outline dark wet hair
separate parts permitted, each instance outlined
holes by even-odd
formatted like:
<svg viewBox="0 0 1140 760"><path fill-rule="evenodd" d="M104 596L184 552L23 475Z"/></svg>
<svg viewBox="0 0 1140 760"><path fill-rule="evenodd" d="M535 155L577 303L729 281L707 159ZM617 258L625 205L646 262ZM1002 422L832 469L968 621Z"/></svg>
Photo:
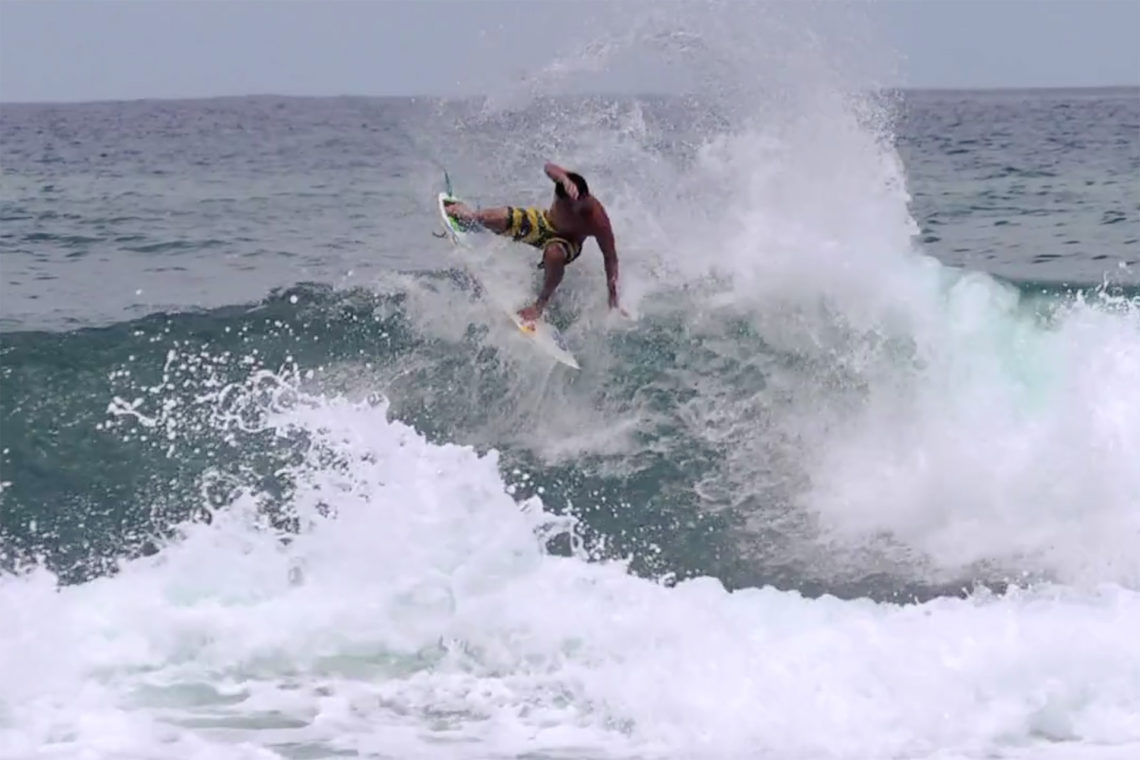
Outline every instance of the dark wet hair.
<svg viewBox="0 0 1140 760"><path fill-rule="evenodd" d="M583 198L589 195L589 190L587 182L580 174L573 172L567 172L567 176L576 186L578 190L579 198ZM566 198L566 193L561 183L556 183L555 188L556 196L560 198Z"/></svg>

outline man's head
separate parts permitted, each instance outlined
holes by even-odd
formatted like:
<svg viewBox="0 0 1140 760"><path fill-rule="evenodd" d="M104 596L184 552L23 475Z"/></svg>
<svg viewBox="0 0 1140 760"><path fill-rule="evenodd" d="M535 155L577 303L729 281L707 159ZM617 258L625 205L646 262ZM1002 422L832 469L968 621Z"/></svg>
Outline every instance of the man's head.
<svg viewBox="0 0 1140 760"><path fill-rule="evenodd" d="M576 185L578 192L578 201L580 202L589 196L589 190L587 182L580 174L573 172L567 172L567 177ZM556 183L555 186L556 197L560 199L567 199L566 191L560 183Z"/></svg>

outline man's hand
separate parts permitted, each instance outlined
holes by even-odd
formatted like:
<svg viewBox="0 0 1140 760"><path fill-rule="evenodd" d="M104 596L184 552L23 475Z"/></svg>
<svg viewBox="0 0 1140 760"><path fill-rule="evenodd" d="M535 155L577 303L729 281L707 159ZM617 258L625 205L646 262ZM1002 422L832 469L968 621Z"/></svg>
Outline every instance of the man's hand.
<svg viewBox="0 0 1140 760"><path fill-rule="evenodd" d="M525 323L532 323L538 320L541 315L541 309L536 302L536 304L524 308L518 312L520 319Z"/></svg>
<svg viewBox="0 0 1140 760"><path fill-rule="evenodd" d="M544 171L550 179L560 185L572 200L578 200L578 190L576 185L569 177L566 171L561 167L549 161L544 167Z"/></svg>
<svg viewBox="0 0 1140 760"><path fill-rule="evenodd" d="M628 312L622 308L619 304L616 294L611 294L609 298L609 308L612 310L616 310L624 317L629 318Z"/></svg>

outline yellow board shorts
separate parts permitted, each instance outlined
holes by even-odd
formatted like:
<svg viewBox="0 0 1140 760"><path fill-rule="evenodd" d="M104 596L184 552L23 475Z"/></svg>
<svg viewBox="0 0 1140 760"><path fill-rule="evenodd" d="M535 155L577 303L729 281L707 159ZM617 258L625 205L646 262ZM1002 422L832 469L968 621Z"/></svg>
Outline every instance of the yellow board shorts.
<svg viewBox="0 0 1140 760"><path fill-rule="evenodd" d="M558 234L549 220L546 209L507 207L507 225L502 235L509 236L516 242L522 242L544 251L551 243L560 244L566 255L565 264L570 264L581 254L582 248L581 244L575 244Z"/></svg>

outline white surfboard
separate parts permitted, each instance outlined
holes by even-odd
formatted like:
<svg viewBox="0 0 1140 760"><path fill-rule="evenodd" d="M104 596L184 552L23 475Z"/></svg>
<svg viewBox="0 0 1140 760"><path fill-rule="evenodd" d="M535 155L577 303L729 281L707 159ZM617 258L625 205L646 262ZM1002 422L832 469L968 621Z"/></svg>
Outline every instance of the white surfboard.
<svg viewBox="0 0 1140 760"><path fill-rule="evenodd" d="M563 338L558 330L542 319L529 323L522 320L516 309L505 303L496 302L522 334L528 337L539 349L561 363L575 369L580 369L577 361L568 350ZM471 236L477 231L465 229L465 225L446 214L446 204L460 200L447 192L439 192L437 199L438 209L444 229L454 245L461 248L470 247L472 243ZM477 276L465 262L465 266L472 275Z"/></svg>

